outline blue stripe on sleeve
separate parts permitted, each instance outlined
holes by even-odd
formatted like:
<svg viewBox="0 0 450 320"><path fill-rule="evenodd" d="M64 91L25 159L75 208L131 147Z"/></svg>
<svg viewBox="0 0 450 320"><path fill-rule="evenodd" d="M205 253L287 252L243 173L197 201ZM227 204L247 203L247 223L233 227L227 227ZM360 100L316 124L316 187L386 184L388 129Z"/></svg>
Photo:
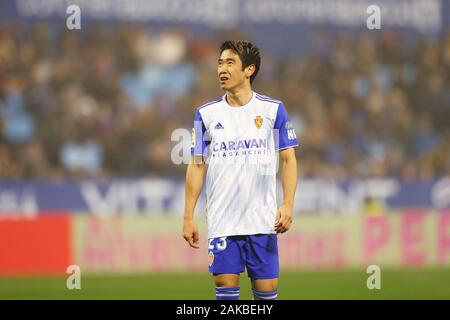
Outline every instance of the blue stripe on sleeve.
<svg viewBox="0 0 450 320"><path fill-rule="evenodd" d="M206 153L207 146L209 145L210 141L208 141L206 133L206 128L200 112L199 109L195 113L193 129L194 130L193 135L194 141L195 139L193 146L191 143L191 155L200 156L204 156Z"/></svg>
<svg viewBox="0 0 450 320"><path fill-rule="evenodd" d="M298 143L295 132L286 109L283 103L281 102L278 107L277 113L274 125L275 132L275 136L276 150L286 149L286 148L298 146Z"/></svg>

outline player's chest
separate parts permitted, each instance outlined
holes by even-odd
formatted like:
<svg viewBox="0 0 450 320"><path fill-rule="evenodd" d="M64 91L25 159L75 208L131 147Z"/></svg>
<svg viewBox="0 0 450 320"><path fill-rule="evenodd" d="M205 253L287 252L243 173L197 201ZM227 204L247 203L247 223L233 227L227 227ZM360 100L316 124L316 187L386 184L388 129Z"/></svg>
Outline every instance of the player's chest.
<svg viewBox="0 0 450 320"><path fill-rule="evenodd" d="M220 112L211 117L206 125L207 130L212 139L220 139L224 137L255 136L267 136L272 130L274 125L275 119L269 114L255 110L251 112Z"/></svg>

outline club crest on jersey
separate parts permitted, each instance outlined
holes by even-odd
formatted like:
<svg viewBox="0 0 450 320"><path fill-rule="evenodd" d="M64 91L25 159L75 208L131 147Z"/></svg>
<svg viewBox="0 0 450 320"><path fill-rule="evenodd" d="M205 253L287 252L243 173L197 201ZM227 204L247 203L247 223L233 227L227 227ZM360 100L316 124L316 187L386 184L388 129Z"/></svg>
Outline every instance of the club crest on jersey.
<svg viewBox="0 0 450 320"><path fill-rule="evenodd" d="M214 259L214 255L212 251L210 251L208 255L208 261L210 267L213 263Z"/></svg>
<svg viewBox="0 0 450 320"><path fill-rule="evenodd" d="M262 126L263 122L263 118L262 117L258 115L254 120L254 122L256 126L258 129Z"/></svg>

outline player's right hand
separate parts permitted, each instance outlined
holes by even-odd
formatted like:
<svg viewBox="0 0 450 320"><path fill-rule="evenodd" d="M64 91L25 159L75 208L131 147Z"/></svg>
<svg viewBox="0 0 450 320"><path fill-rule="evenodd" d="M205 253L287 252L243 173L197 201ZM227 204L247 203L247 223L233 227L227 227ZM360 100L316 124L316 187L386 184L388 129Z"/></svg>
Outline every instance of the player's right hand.
<svg viewBox="0 0 450 320"><path fill-rule="evenodd" d="M199 248L199 234L197 226L194 220L192 219L186 219L184 220L183 229L183 237L189 244L192 248L200 249Z"/></svg>

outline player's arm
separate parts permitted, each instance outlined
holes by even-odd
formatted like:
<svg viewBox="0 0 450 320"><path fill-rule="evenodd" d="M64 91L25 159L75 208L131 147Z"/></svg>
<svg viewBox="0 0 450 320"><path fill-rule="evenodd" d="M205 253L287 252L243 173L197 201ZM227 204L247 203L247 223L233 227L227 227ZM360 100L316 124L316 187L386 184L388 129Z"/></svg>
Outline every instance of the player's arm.
<svg viewBox="0 0 450 320"><path fill-rule="evenodd" d="M282 206L278 209L277 216L275 223L275 231L278 233L283 233L287 231L290 227L292 223L292 211L294 202L294 198L297 185L297 162L294 148L288 148L280 151L280 157L281 177L283 192L283 201Z"/></svg>
<svg viewBox="0 0 450 320"><path fill-rule="evenodd" d="M185 197L184 224L183 222L183 236L192 248L199 248L199 235L198 228L194 220L194 212L196 204L201 192L206 168L204 161L200 160L202 158L197 156L192 156L189 164L187 168L186 176Z"/></svg>

